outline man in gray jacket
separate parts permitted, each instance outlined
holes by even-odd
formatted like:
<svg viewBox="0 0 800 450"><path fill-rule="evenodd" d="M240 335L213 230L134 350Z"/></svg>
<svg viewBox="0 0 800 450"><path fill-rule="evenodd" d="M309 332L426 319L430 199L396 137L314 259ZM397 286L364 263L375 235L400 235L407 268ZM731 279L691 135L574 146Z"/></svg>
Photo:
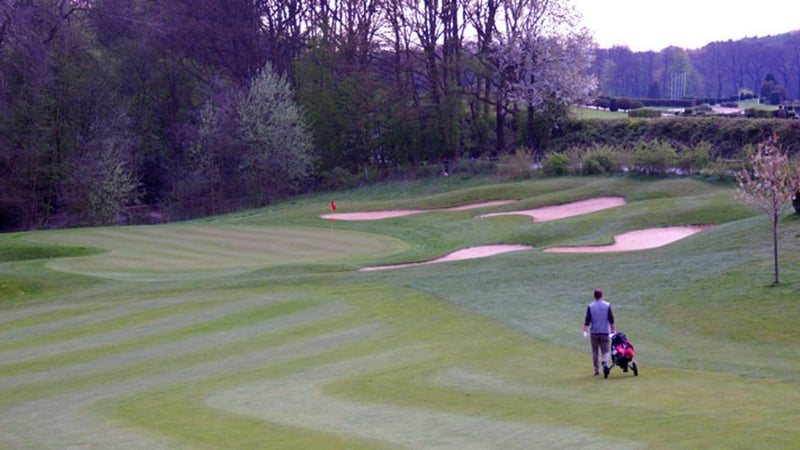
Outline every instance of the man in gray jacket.
<svg viewBox="0 0 800 450"><path fill-rule="evenodd" d="M594 292L594 301L587 307L584 325L584 339L590 334L594 372L595 376L599 375L598 353L602 353L602 363L605 377L609 371L608 363L610 346L610 341L609 334L614 333L615 329L613 312L610 304L604 300L602 290L596 289Z"/></svg>

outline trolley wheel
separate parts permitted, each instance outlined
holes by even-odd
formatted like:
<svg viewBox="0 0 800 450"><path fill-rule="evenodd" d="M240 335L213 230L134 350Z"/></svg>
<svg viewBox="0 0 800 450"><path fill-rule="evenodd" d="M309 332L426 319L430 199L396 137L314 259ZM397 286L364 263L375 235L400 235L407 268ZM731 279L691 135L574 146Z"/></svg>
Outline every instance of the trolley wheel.
<svg viewBox="0 0 800 450"><path fill-rule="evenodd" d="M638 367L636 363L634 361L631 366L631 367L633 371L634 376L638 376Z"/></svg>

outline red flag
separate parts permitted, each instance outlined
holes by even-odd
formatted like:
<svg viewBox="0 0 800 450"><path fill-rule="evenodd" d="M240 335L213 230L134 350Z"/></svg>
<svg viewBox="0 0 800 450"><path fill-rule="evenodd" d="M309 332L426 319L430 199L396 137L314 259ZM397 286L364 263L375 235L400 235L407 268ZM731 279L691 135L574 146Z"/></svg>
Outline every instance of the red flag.
<svg viewBox="0 0 800 450"><path fill-rule="evenodd" d="M336 205L334 201L332 200L330 204L331 205L331 209L334 213L336 210Z"/></svg>

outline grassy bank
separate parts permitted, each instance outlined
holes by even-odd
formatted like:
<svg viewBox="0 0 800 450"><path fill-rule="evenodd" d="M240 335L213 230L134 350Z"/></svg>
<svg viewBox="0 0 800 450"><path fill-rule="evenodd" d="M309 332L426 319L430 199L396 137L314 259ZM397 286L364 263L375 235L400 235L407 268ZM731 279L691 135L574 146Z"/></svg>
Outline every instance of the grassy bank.
<svg viewBox="0 0 800 450"><path fill-rule="evenodd" d="M324 221L332 195L307 197L261 210L165 226L82 229L4 235L0 241L0 448L732 448L791 448L800 438L799 286L800 221L788 214L780 225L782 285L772 286L770 220L736 201L731 187L691 179L565 178L515 182L455 179L378 186L334 195L339 212L393 209L430 209L494 200L516 200L506 205L467 211L436 211L377 221ZM618 324L636 346L640 377L614 370L608 380L593 378L587 343L581 339L583 311L595 287L602 287L614 306ZM542 253L541 248L559 245L602 245L621 232L651 227L711 223L715 227L665 247L640 252L586 255ZM552 222L534 224L527 215L475 219L478 213L520 210L607 195L625 196L626 206ZM357 272L359 267L430 259L465 247L498 243L531 245L535 249L487 258L376 272Z"/></svg>

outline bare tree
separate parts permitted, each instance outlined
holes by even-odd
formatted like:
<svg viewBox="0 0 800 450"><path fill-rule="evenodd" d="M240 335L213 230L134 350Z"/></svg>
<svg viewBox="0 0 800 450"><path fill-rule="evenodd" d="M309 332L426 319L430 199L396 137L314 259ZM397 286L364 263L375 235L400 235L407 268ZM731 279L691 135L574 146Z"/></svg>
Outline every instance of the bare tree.
<svg viewBox="0 0 800 450"><path fill-rule="evenodd" d="M161 46L174 54L189 58L216 71L220 70L243 86L251 80L266 61L265 40L262 31L263 23L258 6L249 0L174 0L169 2L157 2L156 8L159 20L166 31L161 37Z"/></svg>
<svg viewBox="0 0 800 450"><path fill-rule="evenodd" d="M800 171L796 165L791 163L785 148L779 145L776 138L772 137L757 146L757 151L749 157L747 162L750 167L746 167L736 174L739 198L745 202L765 212L770 218L772 222L774 270L774 284L779 284L778 232L778 223L782 214L792 198L797 192L800 185Z"/></svg>
<svg viewBox="0 0 800 450"><path fill-rule="evenodd" d="M292 61L301 54L308 33L313 31L316 27L311 23L311 10L316 2L300 0L256 0L256 6L260 16L261 30L266 48L268 59L279 73L291 73Z"/></svg>
<svg viewBox="0 0 800 450"><path fill-rule="evenodd" d="M497 17L502 0L465 0L464 8L465 20L475 33L476 42L474 49L475 53L471 59L476 62L472 70L475 74L475 80L472 93L473 99L470 103L470 122L472 127L471 132L480 144L487 144L488 140L483 126L490 114L493 75L496 64L491 56L491 51L497 26Z"/></svg>

